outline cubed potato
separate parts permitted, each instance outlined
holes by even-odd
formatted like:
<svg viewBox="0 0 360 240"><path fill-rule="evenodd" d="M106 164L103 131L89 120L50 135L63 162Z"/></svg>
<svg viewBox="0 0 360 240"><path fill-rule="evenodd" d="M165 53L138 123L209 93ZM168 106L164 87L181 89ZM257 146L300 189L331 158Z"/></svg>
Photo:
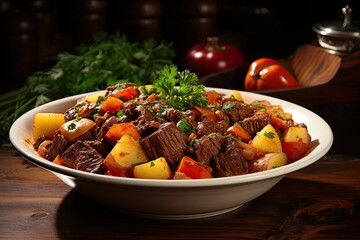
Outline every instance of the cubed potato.
<svg viewBox="0 0 360 240"><path fill-rule="evenodd" d="M272 125L268 124L262 130L257 133L253 139L250 144L260 151L265 152L282 152L282 148L280 139L276 131Z"/></svg>
<svg viewBox="0 0 360 240"><path fill-rule="evenodd" d="M248 162L248 165L249 173L251 173L268 170L271 169L283 166L287 164L287 156L284 152L280 152L278 153L268 153L266 154L262 157L258 159Z"/></svg>
<svg viewBox="0 0 360 240"><path fill-rule="evenodd" d="M141 145L134 138L129 135L123 135L110 152L107 156L104 161L105 166L110 170L127 170L131 168L131 167L140 163L148 162L148 158Z"/></svg>
<svg viewBox="0 0 360 240"><path fill-rule="evenodd" d="M135 178L154 179L168 179L172 178L172 172L165 158L161 157L143 164L137 165L134 167L133 172Z"/></svg>
<svg viewBox="0 0 360 240"><path fill-rule="evenodd" d="M229 98L233 97L238 101L243 101L243 99L239 91L233 90L233 91L226 95L225 98Z"/></svg>
<svg viewBox="0 0 360 240"><path fill-rule="evenodd" d="M269 107L267 111L269 113L273 115L274 116L278 117L282 119L286 119L286 116L284 111L282 107L283 106L277 105L272 105L274 106Z"/></svg>
<svg viewBox="0 0 360 240"><path fill-rule="evenodd" d="M99 97L105 97L106 91L107 90L104 90L88 96L85 96L85 100L86 100L92 103L96 103L97 102Z"/></svg>
<svg viewBox="0 0 360 240"><path fill-rule="evenodd" d="M283 141L286 142L295 142L300 141L305 143L308 148L310 146L311 138L308 132L307 128L303 127L290 127L284 132L283 137Z"/></svg>
<svg viewBox="0 0 360 240"><path fill-rule="evenodd" d="M41 136L45 136L51 139L52 139L55 131L59 129L61 125L65 123L65 119L62 113L36 113L34 117L33 128L33 136L34 140Z"/></svg>
<svg viewBox="0 0 360 240"><path fill-rule="evenodd" d="M138 87L138 91L139 89L140 94L144 94L144 89L146 91L150 91L153 86L152 84L147 84L149 85L146 85Z"/></svg>

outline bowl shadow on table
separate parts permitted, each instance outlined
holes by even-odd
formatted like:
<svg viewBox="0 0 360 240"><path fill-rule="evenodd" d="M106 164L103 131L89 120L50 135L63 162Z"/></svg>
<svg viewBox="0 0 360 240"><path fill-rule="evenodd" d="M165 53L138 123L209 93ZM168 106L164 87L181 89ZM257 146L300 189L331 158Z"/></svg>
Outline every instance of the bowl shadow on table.
<svg viewBox="0 0 360 240"><path fill-rule="evenodd" d="M257 93L267 95L294 103L304 107L314 112L324 119L330 126L334 134L334 143L330 151L335 151L338 153L349 154L355 156L360 156L360 148L354 147L355 143L359 143L360 129L357 124L360 122L360 60L344 62L339 69L334 78L324 84L308 87L302 87L293 89L254 91ZM199 83L203 84L207 87L213 87L240 90L244 92L244 80L250 65L240 67L231 69L205 76L199 79Z"/></svg>
<svg viewBox="0 0 360 240"><path fill-rule="evenodd" d="M113 211L96 203L85 197L75 190L70 191L61 204L57 212L56 223L59 239L84 237L96 239L116 236L117 239L139 239L139 234L147 239L169 239L176 234L176 239L191 239L195 236L199 239L220 239L226 236L235 238L240 236L251 239L280 239L284 236L298 237L302 234L321 234L320 231L326 230L343 231L346 235L346 224L355 208L360 208L352 203L360 196L354 196L355 199L340 199L347 194L340 194L354 190L342 186L285 177L279 184L265 194L236 210L222 215L207 218L188 220L164 220L141 218ZM285 191L288 197L284 201L282 195ZM303 186L300 196L298 186ZM262 230L258 231L260 225Z"/></svg>

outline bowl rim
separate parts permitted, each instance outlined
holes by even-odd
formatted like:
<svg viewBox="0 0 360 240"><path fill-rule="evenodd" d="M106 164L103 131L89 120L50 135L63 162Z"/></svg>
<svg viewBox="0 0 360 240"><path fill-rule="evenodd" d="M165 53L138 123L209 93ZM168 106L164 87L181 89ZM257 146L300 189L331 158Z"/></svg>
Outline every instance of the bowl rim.
<svg viewBox="0 0 360 240"><path fill-rule="evenodd" d="M58 165L46 159L39 156L35 151L26 151L25 144L33 146L25 141L25 139L18 136L19 131L25 120L31 118L36 112L40 112L52 105L68 102L73 102L82 97L99 92L97 91L79 94L55 100L37 107L25 113L15 120L10 129L9 134L10 141L18 153L26 159L36 165L46 170L67 176L74 179L78 178L91 181L98 181L116 184L132 186L140 186L169 188L180 187L186 188L191 187L214 187L258 181L283 176L287 174L298 170L312 164L324 156L331 148L334 139L332 130L326 121L321 117L315 113L301 106L291 102L262 94L238 90L241 95L254 100L268 100L271 102L281 102L280 105L286 104L295 107L307 116L315 117L321 124L324 129L324 138L320 141L318 146L309 154L303 158L297 161L278 168L268 170L260 172L228 177L205 179L172 180L150 179L124 178L115 176L110 176L86 172ZM235 90L229 89L206 87L206 90L213 90L221 92L227 92Z"/></svg>

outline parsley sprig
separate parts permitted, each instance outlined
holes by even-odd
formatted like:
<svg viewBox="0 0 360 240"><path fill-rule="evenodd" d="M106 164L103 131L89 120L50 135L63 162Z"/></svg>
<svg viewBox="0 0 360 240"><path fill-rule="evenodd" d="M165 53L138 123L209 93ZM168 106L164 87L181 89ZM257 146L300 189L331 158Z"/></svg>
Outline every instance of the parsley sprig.
<svg viewBox="0 0 360 240"><path fill-rule="evenodd" d="M160 98L167 102L171 107L181 110L185 110L192 106L207 107L207 99L205 95L205 85L198 85L198 78L196 74L191 72L187 69L181 72L180 73L175 65L165 65L163 69L160 72L159 77L155 80L152 88L154 92L160 94Z"/></svg>
<svg viewBox="0 0 360 240"><path fill-rule="evenodd" d="M31 109L44 103L64 97L82 93L104 89L106 87L121 82L133 82L140 85L152 83L157 76L164 65L172 63L176 53L171 42L164 41L157 43L152 39L147 40L143 44L133 43L128 41L126 36L119 33L108 35L104 32L100 32L95 35L93 44L89 45L81 45L77 46L74 53L63 52L58 54L54 65L47 70L37 72L28 77L23 87L5 93L0 95L0 141L1 145L9 144L8 133L13 122L21 115Z"/></svg>

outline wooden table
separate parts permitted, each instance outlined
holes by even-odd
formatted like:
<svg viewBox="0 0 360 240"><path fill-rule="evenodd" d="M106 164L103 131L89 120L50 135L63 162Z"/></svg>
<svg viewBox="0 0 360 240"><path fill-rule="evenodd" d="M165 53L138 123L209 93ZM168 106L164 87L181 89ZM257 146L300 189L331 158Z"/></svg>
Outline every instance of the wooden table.
<svg viewBox="0 0 360 240"><path fill-rule="evenodd" d="M192 220L158 220L141 218L117 213L95 203L70 188L51 173L33 165L25 160L12 148L0 148L0 239L138 239L264 239L279 240L356 239L360 239L360 129L358 125L360 121L360 101L312 106L307 107L321 116L328 122L334 133L334 144L325 156L310 166L289 174L265 194L240 208L232 212L214 217Z"/></svg>
<svg viewBox="0 0 360 240"><path fill-rule="evenodd" d="M140 218L115 212L99 205L86 198L76 191L71 189L51 173L33 165L25 160L12 148L0 148L0 239L157 239L267 239L275 240L360 239L360 126L360 99L353 97L354 101L306 106L328 122L334 133L334 144L325 156L310 166L289 174L265 194L236 210L219 216L193 220L159 220Z"/></svg>
<svg viewBox="0 0 360 240"><path fill-rule="evenodd" d="M294 173L289 174L272 189L260 197L237 210L220 216L194 220L157 220L140 218L117 213L96 204L68 187L51 173L33 165L25 160L12 148L0 148L0 239L107 239L111 238L118 239L300 239L360 239L360 156L349 154L341 154L331 151L315 163Z"/></svg>

